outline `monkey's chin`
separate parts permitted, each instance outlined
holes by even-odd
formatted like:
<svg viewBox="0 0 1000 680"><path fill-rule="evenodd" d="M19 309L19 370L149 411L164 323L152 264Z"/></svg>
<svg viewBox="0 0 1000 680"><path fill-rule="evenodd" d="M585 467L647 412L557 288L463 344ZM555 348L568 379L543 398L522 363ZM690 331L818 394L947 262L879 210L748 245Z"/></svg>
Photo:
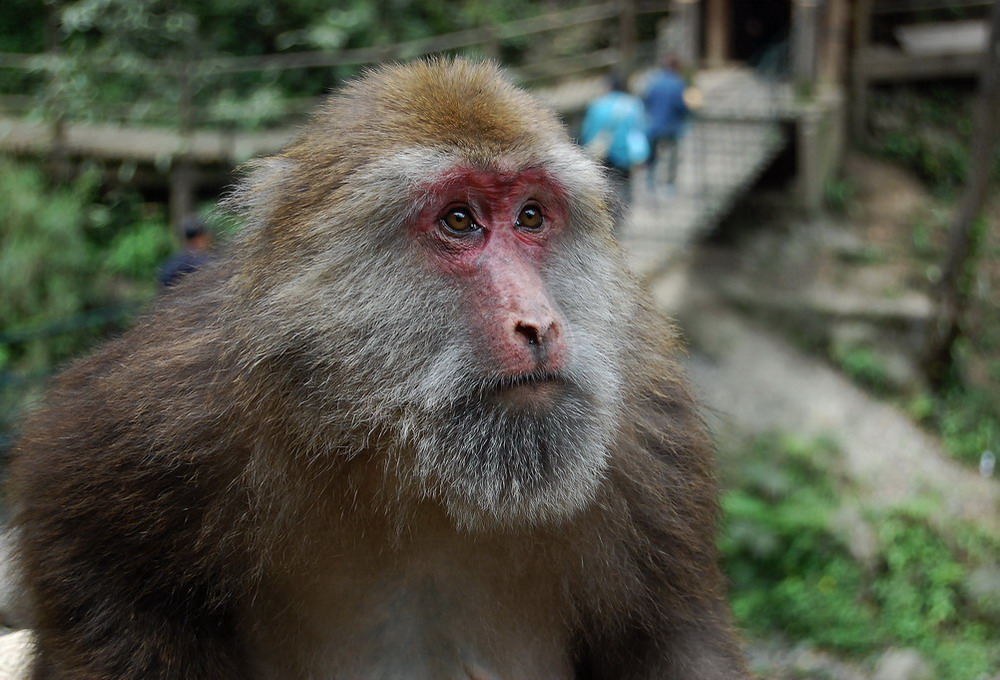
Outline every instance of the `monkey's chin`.
<svg viewBox="0 0 1000 680"><path fill-rule="evenodd" d="M495 381L454 400L448 409L420 413L420 420L412 421L415 434L413 470L424 493L439 500L458 526L467 529L485 529L491 527L518 527L563 521L591 503L605 474L610 447L616 431L615 403L599 391L563 376L542 374Z"/></svg>

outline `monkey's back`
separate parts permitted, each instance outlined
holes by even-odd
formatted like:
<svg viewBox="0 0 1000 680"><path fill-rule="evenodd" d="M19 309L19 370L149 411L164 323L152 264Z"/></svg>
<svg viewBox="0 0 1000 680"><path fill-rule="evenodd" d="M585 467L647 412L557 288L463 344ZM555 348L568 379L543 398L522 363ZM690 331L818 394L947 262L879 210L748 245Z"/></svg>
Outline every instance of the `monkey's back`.
<svg viewBox="0 0 1000 680"><path fill-rule="evenodd" d="M227 418L220 417L218 359L221 337L211 321L220 299L207 274L197 274L207 284L200 289L195 281L182 285L133 329L70 366L57 378L46 406L27 418L22 437L13 451L10 484L17 528L18 563L26 584L37 644L49 658L65 667L87 667L84 661L100 651L103 666L117 669L148 668L170 657L177 644L209 645L212 637L236 639L230 603L243 578L238 572L225 570L218 552L239 549L221 528L238 511L239 497L218 498L242 461L216 453L239 451ZM117 643L128 620L140 624L152 610L166 623L149 632L144 650ZM205 672L222 671L236 663L233 659L217 658L206 661ZM207 634L204 643L191 639L187 631L192 622Z"/></svg>

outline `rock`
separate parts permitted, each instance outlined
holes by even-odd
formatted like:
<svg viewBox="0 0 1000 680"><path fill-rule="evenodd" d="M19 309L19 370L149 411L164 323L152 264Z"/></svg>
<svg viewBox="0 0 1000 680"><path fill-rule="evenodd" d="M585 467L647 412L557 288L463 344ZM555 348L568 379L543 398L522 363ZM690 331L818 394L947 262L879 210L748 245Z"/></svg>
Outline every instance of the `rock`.
<svg viewBox="0 0 1000 680"><path fill-rule="evenodd" d="M838 658L831 654L814 648L807 644L802 644L789 648L786 641L775 639L753 640L747 648L748 659L754 676L771 680L801 680L805 678L812 680L871 680L865 671L852 662Z"/></svg>
<svg viewBox="0 0 1000 680"><path fill-rule="evenodd" d="M831 655L812 649L806 648L799 651L793 658L790 667L792 678L814 678L818 680L862 680L863 676L858 671L843 663Z"/></svg>
<svg viewBox="0 0 1000 680"><path fill-rule="evenodd" d="M28 665L31 646L31 636L30 631L22 630L16 632L0 636L0 680L28 680Z"/></svg>
<svg viewBox="0 0 1000 680"><path fill-rule="evenodd" d="M934 674L933 669L920 653L912 649L893 649L884 653L879 660L872 680L934 680Z"/></svg>
<svg viewBox="0 0 1000 680"><path fill-rule="evenodd" d="M829 522L832 530L844 538L849 551L854 559L861 563L864 567L870 571L874 570L879 559L880 551L876 530L863 516L859 506L851 504L844 504L830 518Z"/></svg>

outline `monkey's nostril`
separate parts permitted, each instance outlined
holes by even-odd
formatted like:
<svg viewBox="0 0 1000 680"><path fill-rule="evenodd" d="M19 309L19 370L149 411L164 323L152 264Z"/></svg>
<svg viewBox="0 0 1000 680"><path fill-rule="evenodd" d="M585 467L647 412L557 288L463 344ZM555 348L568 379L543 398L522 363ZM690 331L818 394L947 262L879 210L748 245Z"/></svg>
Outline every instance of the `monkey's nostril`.
<svg viewBox="0 0 1000 680"><path fill-rule="evenodd" d="M538 345L542 343L542 338L538 328L532 324L524 323L518 323L515 327L515 332L520 335L523 336L529 345Z"/></svg>

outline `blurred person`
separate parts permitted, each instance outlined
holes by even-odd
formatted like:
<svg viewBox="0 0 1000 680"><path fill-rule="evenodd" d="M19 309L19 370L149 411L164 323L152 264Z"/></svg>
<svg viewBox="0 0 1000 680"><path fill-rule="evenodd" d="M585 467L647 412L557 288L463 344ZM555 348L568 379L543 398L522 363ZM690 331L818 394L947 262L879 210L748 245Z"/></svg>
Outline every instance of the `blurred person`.
<svg viewBox="0 0 1000 680"><path fill-rule="evenodd" d="M159 276L160 283L164 288L172 286L185 276L203 266L212 259L212 242L211 235L204 221L198 217L189 217L183 222L182 229L184 244L183 250L167 260L162 267Z"/></svg>
<svg viewBox="0 0 1000 680"><path fill-rule="evenodd" d="M600 162L607 168L620 203L614 212L616 226L620 221L622 212L630 197L630 182L633 169L646 162L650 153L649 142L645 132L647 124L642 100L628 92L625 79L619 74L613 74L610 79L610 91L592 102L588 108L581 129L580 142L591 157Z"/></svg>
<svg viewBox="0 0 1000 680"><path fill-rule="evenodd" d="M677 173L680 160L679 140L683 133L691 110L688 99L697 99L700 95L694 90L689 91L681 72L680 58L673 54L665 59L662 67L655 72L650 81L643 99L648 121L647 133L649 140L650 154L647 178L649 189L655 188L660 164L665 163L666 188L669 193L676 191Z"/></svg>

